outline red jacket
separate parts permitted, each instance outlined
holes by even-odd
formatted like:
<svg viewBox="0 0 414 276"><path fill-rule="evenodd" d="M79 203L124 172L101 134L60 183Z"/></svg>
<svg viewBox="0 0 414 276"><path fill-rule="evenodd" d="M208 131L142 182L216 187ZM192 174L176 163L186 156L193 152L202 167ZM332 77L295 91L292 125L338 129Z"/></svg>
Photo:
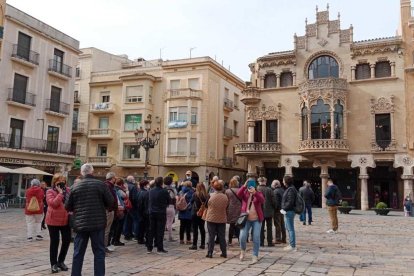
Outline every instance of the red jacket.
<svg viewBox="0 0 414 276"><path fill-rule="evenodd" d="M48 206L48 208L45 221L47 225L56 226L64 226L68 225L68 213L65 208L65 206L63 200L63 194L58 193L58 192L53 189L49 189L46 194L46 198ZM67 187L67 193L69 193L69 189Z"/></svg>
<svg viewBox="0 0 414 276"><path fill-rule="evenodd" d="M44 193L43 189L38 186L33 186L26 191L26 195L25 214L28 215L43 214L43 203ZM39 207L39 211L35 211L35 212L27 210L29 204L32 197L36 197L40 208Z"/></svg>
<svg viewBox="0 0 414 276"><path fill-rule="evenodd" d="M253 203L255 207L255 209L258 215L259 220L261 223L264 219L264 216L262 208L262 204L266 201L262 193L258 191L256 191L255 195L254 193ZM246 213L248 199L249 199L250 194L245 186L244 185L238 190L237 195L242 201L241 213Z"/></svg>

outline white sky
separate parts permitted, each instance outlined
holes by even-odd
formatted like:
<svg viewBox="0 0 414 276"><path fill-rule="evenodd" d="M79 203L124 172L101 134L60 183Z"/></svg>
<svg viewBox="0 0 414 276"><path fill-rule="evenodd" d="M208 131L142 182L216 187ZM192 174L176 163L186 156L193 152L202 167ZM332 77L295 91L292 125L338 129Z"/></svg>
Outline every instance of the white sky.
<svg viewBox="0 0 414 276"><path fill-rule="evenodd" d="M162 47L162 59L173 59L188 58L190 47L196 47L192 52L192 56L211 56L244 80L248 80L250 73L248 65L257 58L270 52L293 49L293 36L295 32L299 36L304 34L306 16L309 24L315 22L315 6L319 5L319 10L325 10L328 0L151 0L7 0L7 3L58 29L80 41L82 47L95 47L116 54L126 54L131 58L143 57L148 60L159 58ZM354 27L354 41L395 35L399 25L400 0L329 0L330 9L330 19L337 19L338 10L341 14L341 28L348 28L351 23Z"/></svg>

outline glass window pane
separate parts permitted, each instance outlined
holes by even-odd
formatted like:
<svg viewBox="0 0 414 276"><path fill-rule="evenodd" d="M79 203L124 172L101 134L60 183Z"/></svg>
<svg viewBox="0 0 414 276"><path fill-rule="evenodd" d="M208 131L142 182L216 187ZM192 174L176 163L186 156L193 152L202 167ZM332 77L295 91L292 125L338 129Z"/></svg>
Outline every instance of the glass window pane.
<svg viewBox="0 0 414 276"><path fill-rule="evenodd" d="M137 129L140 128L142 120L142 114L129 114L125 115L125 123L124 130L127 131L132 131Z"/></svg>
<svg viewBox="0 0 414 276"><path fill-rule="evenodd" d="M188 84L190 89L198 90L200 89L199 80L198 78L190 78L192 79L188 79Z"/></svg>

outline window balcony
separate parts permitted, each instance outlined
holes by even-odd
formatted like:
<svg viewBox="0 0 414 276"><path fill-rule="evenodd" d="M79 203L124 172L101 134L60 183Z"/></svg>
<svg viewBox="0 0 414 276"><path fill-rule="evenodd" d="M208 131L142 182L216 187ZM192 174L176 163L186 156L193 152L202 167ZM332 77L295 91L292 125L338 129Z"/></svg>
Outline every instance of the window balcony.
<svg viewBox="0 0 414 276"><path fill-rule="evenodd" d="M61 117L65 117L70 114L70 104L69 104L55 100L49 99L47 99L46 102L46 106L45 110L47 114Z"/></svg>
<svg viewBox="0 0 414 276"><path fill-rule="evenodd" d="M93 157L88 157L88 158L87 162L95 167L108 167L112 165L112 158L107 156L95 156Z"/></svg>
<svg viewBox="0 0 414 276"><path fill-rule="evenodd" d="M12 88L9 88L7 102L8 104L12 105L26 108L31 109L35 106L36 106L35 99L36 101L36 95L31 93L25 92L21 92L16 89Z"/></svg>
<svg viewBox="0 0 414 276"><path fill-rule="evenodd" d="M91 104L90 107L90 112L94 114L113 114L115 111L115 105L112 103L106 102L102 102L104 103L99 103Z"/></svg>
<svg viewBox="0 0 414 276"><path fill-rule="evenodd" d="M84 135L85 133L85 124L83 123L72 123L72 136L77 136Z"/></svg>
<svg viewBox="0 0 414 276"><path fill-rule="evenodd" d="M233 138L233 130L227 127L224 127L223 132L223 139L227 139L229 140Z"/></svg>
<svg viewBox="0 0 414 276"><path fill-rule="evenodd" d="M88 137L89 139L98 140L112 140L114 135L114 131L115 130L106 128L104 129L90 129L88 133Z"/></svg>
<svg viewBox="0 0 414 276"><path fill-rule="evenodd" d="M196 90L189 88L185 88L181 89L169 89L165 94L165 100L184 99L196 99L201 100L202 98L202 91L200 90Z"/></svg>
<svg viewBox="0 0 414 276"><path fill-rule="evenodd" d="M233 167L233 159L230 157L223 157L223 159L221 159L222 163L222 166L227 167Z"/></svg>
<svg viewBox="0 0 414 276"><path fill-rule="evenodd" d="M72 67L71 67L56 60L52 59L50 60L49 61L49 66L48 70L49 74L53 75L57 77L62 78L67 80L71 78L72 76Z"/></svg>
<svg viewBox="0 0 414 276"><path fill-rule="evenodd" d="M0 133L0 148L6 148L10 149L30 151L34 152L47 153L59 154L68 155L75 155L78 148L74 148L70 143L61 143L57 141L51 141L34 138L27 137L8 134Z"/></svg>
<svg viewBox="0 0 414 276"><path fill-rule="evenodd" d="M183 120L179 120L175 121L170 121L168 124L168 128L172 129L179 128L187 128L188 124L188 122Z"/></svg>
<svg viewBox="0 0 414 276"><path fill-rule="evenodd" d="M313 139L311 140L304 140L300 141L299 153L306 155L306 154L311 155L337 154L346 154L349 152L349 148L347 140L343 139Z"/></svg>
<svg viewBox="0 0 414 276"><path fill-rule="evenodd" d="M247 88L243 89L241 93L242 93L241 101L246 105L253 105L258 104L261 100L260 95L260 91L258 87L245 87Z"/></svg>
<svg viewBox="0 0 414 276"><path fill-rule="evenodd" d="M79 94L74 94L74 104L76 105L80 105L81 101L80 103L80 98Z"/></svg>
<svg viewBox="0 0 414 276"><path fill-rule="evenodd" d="M333 97L337 94L344 98L346 97L346 93L348 90L348 83L346 79L338 78L333 78L332 77L328 78L310 79L299 84L299 93L302 97L307 99L310 101L315 101L322 96L323 99L325 95L328 96Z"/></svg>
<svg viewBox="0 0 414 276"><path fill-rule="evenodd" d="M256 156L254 155L261 156L269 156L281 154L281 147L280 143L276 142L267 142L265 143L256 142L252 143L239 143L235 145L235 153L236 155L245 156Z"/></svg>
<svg viewBox="0 0 414 276"><path fill-rule="evenodd" d="M394 153L397 151L396 142L393 138L392 140L375 140L371 142L371 151L374 153Z"/></svg>
<svg viewBox="0 0 414 276"><path fill-rule="evenodd" d="M12 55L12 60L21 63L30 67L34 67L39 64L39 54L27 48L17 44L13 44Z"/></svg>
<svg viewBox="0 0 414 276"><path fill-rule="evenodd" d="M224 103L223 107L225 111L229 111L230 112L234 110L234 106L233 101L229 100L231 99L225 98L224 101Z"/></svg>

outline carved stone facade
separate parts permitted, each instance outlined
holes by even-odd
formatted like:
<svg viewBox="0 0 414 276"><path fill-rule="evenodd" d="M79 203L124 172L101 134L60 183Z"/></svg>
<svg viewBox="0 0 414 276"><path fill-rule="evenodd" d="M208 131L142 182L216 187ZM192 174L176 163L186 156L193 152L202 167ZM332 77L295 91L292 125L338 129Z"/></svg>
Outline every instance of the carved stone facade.
<svg viewBox="0 0 414 276"><path fill-rule="evenodd" d="M281 107L281 106L280 102L277 107L271 106L267 107L267 110L265 106L264 106L261 111L258 107L252 107L248 109L247 115L247 119L248 121L269 120L275 120L279 119Z"/></svg>

